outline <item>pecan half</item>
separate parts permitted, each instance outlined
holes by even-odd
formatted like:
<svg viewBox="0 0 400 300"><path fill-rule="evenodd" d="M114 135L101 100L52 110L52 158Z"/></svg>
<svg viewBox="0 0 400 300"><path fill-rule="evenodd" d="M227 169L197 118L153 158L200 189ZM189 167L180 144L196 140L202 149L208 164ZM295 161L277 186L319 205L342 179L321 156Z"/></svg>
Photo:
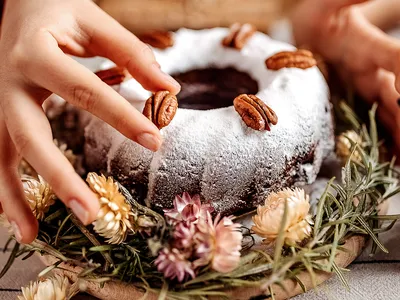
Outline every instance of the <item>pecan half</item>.
<svg viewBox="0 0 400 300"><path fill-rule="evenodd" d="M260 99L254 95L242 94L234 99L234 106L236 110L239 114L247 126L255 130L261 131L266 130L270 131L270 127L269 123L276 125L278 121L278 118L274 111Z"/></svg>
<svg viewBox="0 0 400 300"><path fill-rule="evenodd" d="M247 23L242 25L239 23L235 23L230 27L230 31L228 35L223 39L222 44L227 47L231 47L240 50L244 47L248 40L253 36L256 31L256 28L252 25Z"/></svg>
<svg viewBox="0 0 400 300"><path fill-rule="evenodd" d="M274 70L278 70L282 68L296 68L305 69L310 68L317 65L317 63L311 51L300 49L302 50L290 51L285 51L277 53L266 60L266 65L268 69Z"/></svg>
<svg viewBox="0 0 400 300"><path fill-rule="evenodd" d="M171 94L167 91L161 91L157 92L147 100L143 112L143 114L151 121L160 129L166 126L171 122L175 115L178 107L178 102L176 96Z"/></svg>
<svg viewBox="0 0 400 300"><path fill-rule="evenodd" d="M174 36L172 32L166 31L152 31L143 34L139 36L139 39L143 42L155 48L164 49L171 47L174 45Z"/></svg>
<svg viewBox="0 0 400 300"><path fill-rule="evenodd" d="M122 83L122 82L127 79L132 77L131 76L128 71L124 68L116 66L112 68L104 70L99 71L95 73L100 79L109 85L114 85Z"/></svg>

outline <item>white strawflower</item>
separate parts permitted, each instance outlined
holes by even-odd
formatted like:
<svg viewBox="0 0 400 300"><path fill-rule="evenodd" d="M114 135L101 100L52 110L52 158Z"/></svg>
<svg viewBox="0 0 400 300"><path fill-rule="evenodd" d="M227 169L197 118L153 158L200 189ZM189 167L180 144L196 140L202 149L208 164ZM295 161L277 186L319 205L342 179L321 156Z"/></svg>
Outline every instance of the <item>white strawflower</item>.
<svg viewBox="0 0 400 300"><path fill-rule="evenodd" d="M100 235L107 239L107 242L111 244L120 244L125 240L129 231L133 232L133 227L132 220L135 216L131 210L131 206L126 201L124 196L119 191L118 185L111 177L107 178L103 175L100 176L95 173L89 173L87 177L87 181L90 187L98 196L100 204L100 210L94 223L93 221L94 230Z"/></svg>
<svg viewBox="0 0 400 300"><path fill-rule="evenodd" d="M38 179L28 176L23 176L21 179L23 184L25 197L30 206L33 213L38 220L43 220L51 205L55 203L56 198L57 198L50 186L39 174Z"/></svg>
<svg viewBox="0 0 400 300"><path fill-rule="evenodd" d="M69 295L69 291L70 285L67 277L56 276L54 277L50 277L46 279L32 282L26 287L22 287L22 295L18 296L18 300L66 300L70 299Z"/></svg>
<svg viewBox="0 0 400 300"><path fill-rule="evenodd" d="M284 240L286 244L293 245L300 242L310 235L312 222L311 215L309 215L310 206L309 197L304 190L298 188L292 189L287 188L276 193L271 193L265 201L265 204L257 208L257 214L252 218L255 225L251 228L258 236L265 238L264 243L272 243L278 237L285 208L285 201L287 204L287 218L286 223L284 226Z"/></svg>

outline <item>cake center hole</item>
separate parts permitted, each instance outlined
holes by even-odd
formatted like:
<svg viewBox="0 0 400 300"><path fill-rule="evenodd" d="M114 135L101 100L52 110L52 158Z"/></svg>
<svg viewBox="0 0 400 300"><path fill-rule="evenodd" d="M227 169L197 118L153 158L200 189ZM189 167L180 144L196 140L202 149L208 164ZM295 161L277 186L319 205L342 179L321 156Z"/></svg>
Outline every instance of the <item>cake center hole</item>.
<svg viewBox="0 0 400 300"><path fill-rule="evenodd" d="M258 91L258 84L249 74L242 72L230 67L222 69L214 68L199 69L172 75L181 85L182 89L178 96L179 106L181 108L200 110L206 110L232 106L234 98L241 94L256 94Z"/></svg>

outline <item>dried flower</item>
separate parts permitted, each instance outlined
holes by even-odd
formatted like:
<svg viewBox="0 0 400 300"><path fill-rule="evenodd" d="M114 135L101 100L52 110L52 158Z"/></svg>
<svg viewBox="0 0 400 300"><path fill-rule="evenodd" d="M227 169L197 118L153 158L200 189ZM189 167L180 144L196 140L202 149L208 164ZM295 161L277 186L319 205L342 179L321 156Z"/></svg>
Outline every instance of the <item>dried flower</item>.
<svg viewBox="0 0 400 300"><path fill-rule="evenodd" d="M42 281L31 282L27 287L22 287L22 296L18 296L18 300L65 300L70 299L69 295L69 291L70 285L67 277L55 276L46 279Z"/></svg>
<svg viewBox="0 0 400 300"><path fill-rule="evenodd" d="M146 234L150 235L154 227L155 229L156 225L154 219L146 215L139 215L135 223L135 230L142 233L146 233Z"/></svg>
<svg viewBox="0 0 400 300"><path fill-rule="evenodd" d="M181 253L178 249L174 248L171 250L168 248L163 248L159 253L158 257L155 261L155 265L157 266L158 271L163 273L165 278L174 279L176 278L179 282L182 282L190 277L193 278L196 276L192 267L192 263L186 259L185 255Z"/></svg>
<svg viewBox="0 0 400 300"><path fill-rule="evenodd" d="M255 225L251 228L255 233L266 239L263 242L268 243L274 242L278 236L280 230L281 224L285 209L285 201L287 204L287 219L284 228L284 232L285 244L292 245L302 241L305 238L310 235L312 222L311 215L308 214L310 209L309 197L304 190L297 188L292 190L287 188L277 193L272 193L266 198L265 205L257 207L257 214L252 218Z"/></svg>
<svg viewBox="0 0 400 300"><path fill-rule="evenodd" d="M350 140L354 143L361 145L362 141L362 140L361 136L357 134L354 130L348 130L340 135L337 139L336 146L336 153L343 163L344 164L346 163L350 156L352 152L352 144ZM352 160L355 162L361 162L362 160L360 153L356 150L352 156Z"/></svg>
<svg viewBox="0 0 400 300"><path fill-rule="evenodd" d="M181 221L188 221L196 223L200 218L206 219L207 212L213 212L214 208L208 203L201 203L199 194L192 197L186 192L181 196L176 196L173 203L175 208L171 209L165 209L164 211L165 215L171 223L175 223Z"/></svg>
<svg viewBox="0 0 400 300"><path fill-rule="evenodd" d="M191 252L191 248L193 247L194 241L194 237L197 231L197 229L196 224L195 224L191 222L181 222L176 225L175 230L173 235L174 239L174 246L179 249L184 249L189 251L187 252Z"/></svg>
<svg viewBox="0 0 400 300"><path fill-rule="evenodd" d="M196 267L206 265L211 263L211 268L218 272L225 273L233 271L238 265L240 258L241 243L243 237L239 227L242 225L233 222L230 218L224 216L223 220L218 214L213 223L210 213L207 213L207 220L202 220L198 223L197 227L199 231L195 236L196 244L196 253L199 259L194 262Z"/></svg>
<svg viewBox="0 0 400 300"><path fill-rule="evenodd" d="M108 243L113 244L120 244L125 240L129 231L133 232L132 219L136 216L131 210L131 206L126 201L124 196L119 191L117 183L110 177L108 179L103 175L100 176L93 172L88 174L87 181L90 187L98 196L100 204L100 210L94 223L93 221L94 230L100 235L106 238Z"/></svg>
<svg viewBox="0 0 400 300"><path fill-rule="evenodd" d="M23 184L25 196L31 208L33 213L38 220L43 220L51 205L55 204L56 197L49 184L38 174L38 179L28 176L23 176L21 179Z"/></svg>

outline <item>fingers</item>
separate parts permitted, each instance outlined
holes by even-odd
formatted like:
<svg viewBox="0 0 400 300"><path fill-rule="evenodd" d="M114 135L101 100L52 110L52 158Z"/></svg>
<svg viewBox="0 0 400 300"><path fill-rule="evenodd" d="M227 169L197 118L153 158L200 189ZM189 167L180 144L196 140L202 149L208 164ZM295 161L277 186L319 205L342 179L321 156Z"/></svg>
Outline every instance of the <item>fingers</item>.
<svg viewBox="0 0 400 300"><path fill-rule="evenodd" d="M396 128L400 128L400 108L398 105L397 101L400 97L400 93L398 93L394 86L395 78L394 74L382 69L380 69L365 74L353 76L355 86L364 98L371 104L378 101L379 104L378 109L378 114L385 127L393 134L400 131Z"/></svg>
<svg viewBox="0 0 400 300"><path fill-rule="evenodd" d="M134 78L138 80L145 88L152 91L167 90L175 94L179 92L180 86L172 77L162 72L159 67L150 48L112 18L99 8L95 7L91 14L85 14L80 21L80 25L84 32L88 33L90 37L90 43L88 46L92 52L98 55L107 57L113 61L118 65L127 68Z"/></svg>
<svg viewBox="0 0 400 300"><path fill-rule="evenodd" d="M367 45L368 49L371 53L371 57L373 61L377 67L383 68L398 75L400 71L400 42L394 38L389 36L374 26L370 26L369 34L365 33L365 39L367 39ZM397 88L400 92L400 85L397 85Z"/></svg>
<svg viewBox="0 0 400 300"><path fill-rule="evenodd" d="M325 8L323 9L328 13L339 11L341 9L348 6L362 3L367 1L369 0L327 0L323 1L320 1L321 8Z"/></svg>
<svg viewBox="0 0 400 300"><path fill-rule="evenodd" d="M38 223L36 219L33 215L30 207L25 198L17 168L18 159L16 151L8 133L2 117L0 115L0 198L0 213L4 212L13 229L15 237L20 243L31 243L35 238L38 231Z"/></svg>
<svg viewBox="0 0 400 300"><path fill-rule="evenodd" d="M13 117L6 118L6 125L16 149L51 186L57 195L66 205L70 207L77 217L85 224L89 224L96 218L99 208L98 199L80 177L76 173L71 165L65 157L53 143L51 131L49 124L39 104L35 103L29 94L21 91L15 91L12 99L10 99L10 105L3 107L4 115ZM3 204L3 207L7 213L7 207Z"/></svg>
<svg viewBox="0 0 400 300"><path fill-rule="evenodd" d="M374 25L383 30L389 29L397 25L400 19L400 6L397 0L382 0L378 1L369 1L359 7L361 11L369 22Z"/></svg>
<svg viewBox="0 0 400 300"><path fill-rule="evenodd" d="M21 185L20 178L16 169L6 169L6 166L0 166L1 170L0 187L1 185L0 194L0 198L2 202L2 208L6 216L12 227L15 237L18 242L27 244L31 242L36 238L38 230L38 220L33 216L32 211L26 199Z"/></svg>
<svg viewBox="0 0 400 300"><path fill-rule="evenodd" d="M372 103L378 101L380 106L384 107L396 114L399 108L396 100L400 98L400 94L396 90L394 85L395 81L395 77L394 74L383 69L377 69L370 72L361 74L353 74L352 77L356 87L359 92L368 102Z"/></svg>
<svg viewBox="0 0 400 300"><path fill-rule="evenodd" d="M94 74L68 56L64 55L60 50L56 51L45 51L46 55L35 58L35 65L39 66L43 69L41 77L35 76L35 66L30 72L31 78L35 78L37 84L59 95L72 104L88 111L105 121L127 137L137 142L143 146L153 151L157 151L162 144L162 140L158 128L141 113L139 112L111 87L104 83ZM57 64L57 68L53 67Z"/></svg>
<svg viewBox="0 0 400 300"><path fill-rule="evenodd" d="M349 10L348 13L343 15L346 21L344 24L345 32L342 38L346 47L343 50L343 57L345 65L356 70L368 70L382 68L387 70L396 74L400 74L400 41L397 40L389 36L379 29L368 22L358 10ZM400 91L400 81L396 85L398 91Z"/></svg>

